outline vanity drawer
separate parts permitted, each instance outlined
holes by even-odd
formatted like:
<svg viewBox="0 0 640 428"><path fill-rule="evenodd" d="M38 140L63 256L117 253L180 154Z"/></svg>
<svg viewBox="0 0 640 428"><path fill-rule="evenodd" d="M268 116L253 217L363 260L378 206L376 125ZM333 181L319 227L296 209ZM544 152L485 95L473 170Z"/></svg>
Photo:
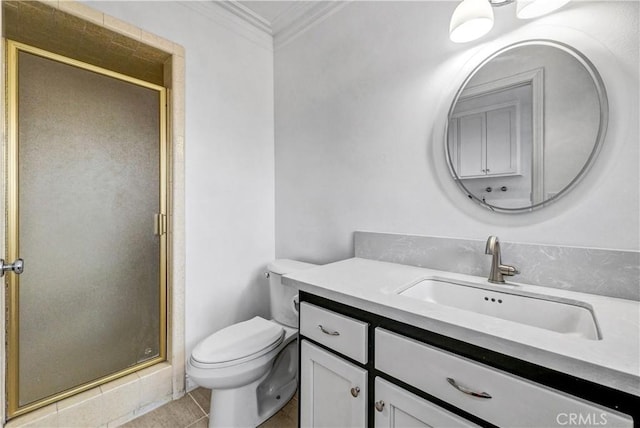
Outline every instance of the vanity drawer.
<svg viewBox="0 0 640 428"><path fill-rule="evenodd" d="M574 425L579 422L581 426L633 427L633 422L631 418L603 407L481 364L377 327L375 334L375 367L380 370L427 393L491 423L500 426L537 427L548 427Z"/></svg>
<svg viewBox="0 0 640 428"><path fill-rule="evenodd" d="M305 302L302 302L300 306L300 334L317 342L327 346L334 350L363 364L367 364L368 334L368 323L357 320L351 318Z"/></svg>

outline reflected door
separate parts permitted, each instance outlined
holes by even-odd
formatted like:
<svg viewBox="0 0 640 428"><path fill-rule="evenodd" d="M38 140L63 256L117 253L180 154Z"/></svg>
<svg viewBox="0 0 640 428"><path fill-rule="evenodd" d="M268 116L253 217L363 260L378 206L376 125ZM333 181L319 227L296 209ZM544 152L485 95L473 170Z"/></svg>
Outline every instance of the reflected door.
<svg viewBox="0 0 640 428"><path fill-rule="evenodd" d="M9 129L7 206L8 210L8 260L23 258L25 270L19 277L13 273L7 274L9 290L8 397L9 416L14 416L154 363L164 360L166 335L165 297L166 293L166 203L165 92L163 88L16 43L9 43Z"/></svg>

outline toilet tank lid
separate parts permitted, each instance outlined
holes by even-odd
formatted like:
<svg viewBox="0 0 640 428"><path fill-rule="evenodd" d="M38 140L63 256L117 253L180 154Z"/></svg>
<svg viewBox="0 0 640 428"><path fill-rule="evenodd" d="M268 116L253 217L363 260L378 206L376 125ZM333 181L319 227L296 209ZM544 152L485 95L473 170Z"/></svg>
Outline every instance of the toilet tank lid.
<svg viewBox="0 0 640 428"><path fill-rule="evenodd" d="M299 261L287 259L277 259L270 263L267 268L269 272L276 274L283 275L297 271L309 269L319 265Z"/></svg>
<svg viewBox="0 0 640 428"><path fill-rule="evenodd" d="M252 319L229 326L210 335L197 345L192 352L192 357L198 362L211 364L227 362L244 358L268 349L282 341L284 334L283 328L278 324L257 316Z"/></svg>

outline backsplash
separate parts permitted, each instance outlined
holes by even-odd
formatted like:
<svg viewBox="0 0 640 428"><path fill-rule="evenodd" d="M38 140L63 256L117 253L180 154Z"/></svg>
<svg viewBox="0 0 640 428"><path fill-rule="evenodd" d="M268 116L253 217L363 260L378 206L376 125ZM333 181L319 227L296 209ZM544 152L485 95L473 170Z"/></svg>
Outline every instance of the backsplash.
<svg viewBox="0 0 640 428"><path fill-rule="evenodd" d="M640 300L640 252L546 245L515 243L500 241L503 264L514 265L520 270L520 274L514 277L507 278L507 282L511 281L633 300ZM354 236L355 257L396 263L480 276L488 276L491 263L491 256L485 254L486 241L465 239L369 232L355 231Z"/></svg>

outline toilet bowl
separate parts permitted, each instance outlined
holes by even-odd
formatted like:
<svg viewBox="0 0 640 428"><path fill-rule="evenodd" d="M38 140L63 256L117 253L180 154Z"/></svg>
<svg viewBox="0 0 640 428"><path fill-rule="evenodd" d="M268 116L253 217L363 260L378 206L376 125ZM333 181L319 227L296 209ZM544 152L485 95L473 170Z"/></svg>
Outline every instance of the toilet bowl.
<svg viewBox="0 0 640 428"><path fill-rule="evenodd" d="M298 350L297 341L297 289L281 284L281 275L297 270L308 269L316 265L289 260L277 260L269 265L268 275L270 287L272 321L257 317L224 328L207 337L194 348L187 363L187 375L198 385L212 390L209 423L209 428L230 427L256 427L274 414L288 402L295 392L297 385Z"/></svg>

